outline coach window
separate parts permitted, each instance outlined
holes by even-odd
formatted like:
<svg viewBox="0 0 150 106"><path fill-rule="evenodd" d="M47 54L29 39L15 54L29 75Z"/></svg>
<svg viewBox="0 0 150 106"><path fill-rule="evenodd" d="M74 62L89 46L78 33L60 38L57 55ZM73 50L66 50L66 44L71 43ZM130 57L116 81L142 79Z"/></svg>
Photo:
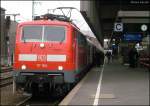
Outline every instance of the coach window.
<svg viewBox="0 0 150 106"><path fill-rule="evenodd" d="M28 41L26 42L35 41L42 41L42 26L24 26L22 30L22 39L21 37L22 41Z"/></svg>
<svg viewBox="0 0 150 106"><path fill-rule="evenodd" d="M44 31L44 41L56 41L61 42L65 41L66 33L65 27L61 26L45 26Z"/></svg>

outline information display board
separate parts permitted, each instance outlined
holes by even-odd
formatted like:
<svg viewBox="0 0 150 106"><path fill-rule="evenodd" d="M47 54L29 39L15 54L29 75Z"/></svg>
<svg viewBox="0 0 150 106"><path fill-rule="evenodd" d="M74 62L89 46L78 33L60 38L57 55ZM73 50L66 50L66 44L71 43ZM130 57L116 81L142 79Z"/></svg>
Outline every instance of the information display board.
<svg viewBox="0 0 150 106"><path fill-rule="evenodd" d="M127 33L123 35L122 39L125 41L141 41L142 39L142 34L138 33Z"/></svg>

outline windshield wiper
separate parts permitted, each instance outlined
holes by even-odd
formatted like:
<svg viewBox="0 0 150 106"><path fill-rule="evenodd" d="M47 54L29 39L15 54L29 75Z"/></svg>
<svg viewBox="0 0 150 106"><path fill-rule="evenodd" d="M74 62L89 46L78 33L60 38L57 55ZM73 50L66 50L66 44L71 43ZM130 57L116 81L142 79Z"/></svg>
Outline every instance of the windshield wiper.
<svg viewBox="0 0 150 106"><path fill-rule="evenodd" d="M26 39L24 37L23 39L24 43L26 43Z"/></svg>
<svg viewBox="0 0 150 106"><path fill-rule="evenodd" d="M60 42L61 45L65 39L65 37L63 37Z"/></svg>

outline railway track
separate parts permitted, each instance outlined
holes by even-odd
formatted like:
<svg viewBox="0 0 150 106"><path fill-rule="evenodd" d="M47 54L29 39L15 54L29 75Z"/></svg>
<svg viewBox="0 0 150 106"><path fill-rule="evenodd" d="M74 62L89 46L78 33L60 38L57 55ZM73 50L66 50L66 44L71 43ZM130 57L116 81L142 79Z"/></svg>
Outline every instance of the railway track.
<svg viewBox="0 0 150 106"><path fill-rule="evenodd" d="M29 96L31 97L28 97L25 99L21 101L17 104L15 105L18 106L47 106L58 105L62 99L57 99L45 97L39 97L41 96L35 97Z"/></svg>
<svg viewBox="0 0 150 106"><path fill-rule="evenodd" d="M47 96L44 94L39 94L35 96L30 95L29 94L27 98L21 101L17 104L15 105L18 106L52 106L59 105L59 104L66 96L69 92L65 93L64 95L58 96L55 95L51 96Z"/></svg>
<svg viewBox="0 0 150 106"><path fill-rule="evenodd" d="M8 86L12 84L13 82L13 77L6 77L8 78L0 79L0 88Z"/></svg>
<svg viewBox="0 0 150 106"><path fill-rule="evenodd" d="M2 67L0 73L0 88L8 86L12 84L13 82L12 71L13 71L12 67Z"/></svg>
<svg viewBox="0 0 150 106"><path fill-rule="evenodd" d="M26 105L24 104L32 98L32 96L30 96L25 99L21 101L17 104L15 105L17 106L21 106Z"/></svg>

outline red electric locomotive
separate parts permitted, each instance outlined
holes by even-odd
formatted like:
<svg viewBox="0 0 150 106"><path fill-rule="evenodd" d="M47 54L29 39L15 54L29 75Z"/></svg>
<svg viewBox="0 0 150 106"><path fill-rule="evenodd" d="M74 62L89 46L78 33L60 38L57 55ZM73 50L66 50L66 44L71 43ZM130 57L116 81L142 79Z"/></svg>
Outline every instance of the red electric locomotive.
<svg viewBox="0 0 150 106"><path fill-rule="evenodd" d="M39 20L35 20L33 21L20 23L17 28L16 38L15 53L14 70L15 70L13 74L15 80L16 90L21 90L30 93L37 93L34 91L53 91L53 92L58 90L58 88L66 88L71 86L69 85L76 83L81 77L85 69L91 64L92 64L92 55L93 47L87 43L86 39L82 34L78 28L74 25L72 23L58 20L48 20L43 19Z"/></svg>

